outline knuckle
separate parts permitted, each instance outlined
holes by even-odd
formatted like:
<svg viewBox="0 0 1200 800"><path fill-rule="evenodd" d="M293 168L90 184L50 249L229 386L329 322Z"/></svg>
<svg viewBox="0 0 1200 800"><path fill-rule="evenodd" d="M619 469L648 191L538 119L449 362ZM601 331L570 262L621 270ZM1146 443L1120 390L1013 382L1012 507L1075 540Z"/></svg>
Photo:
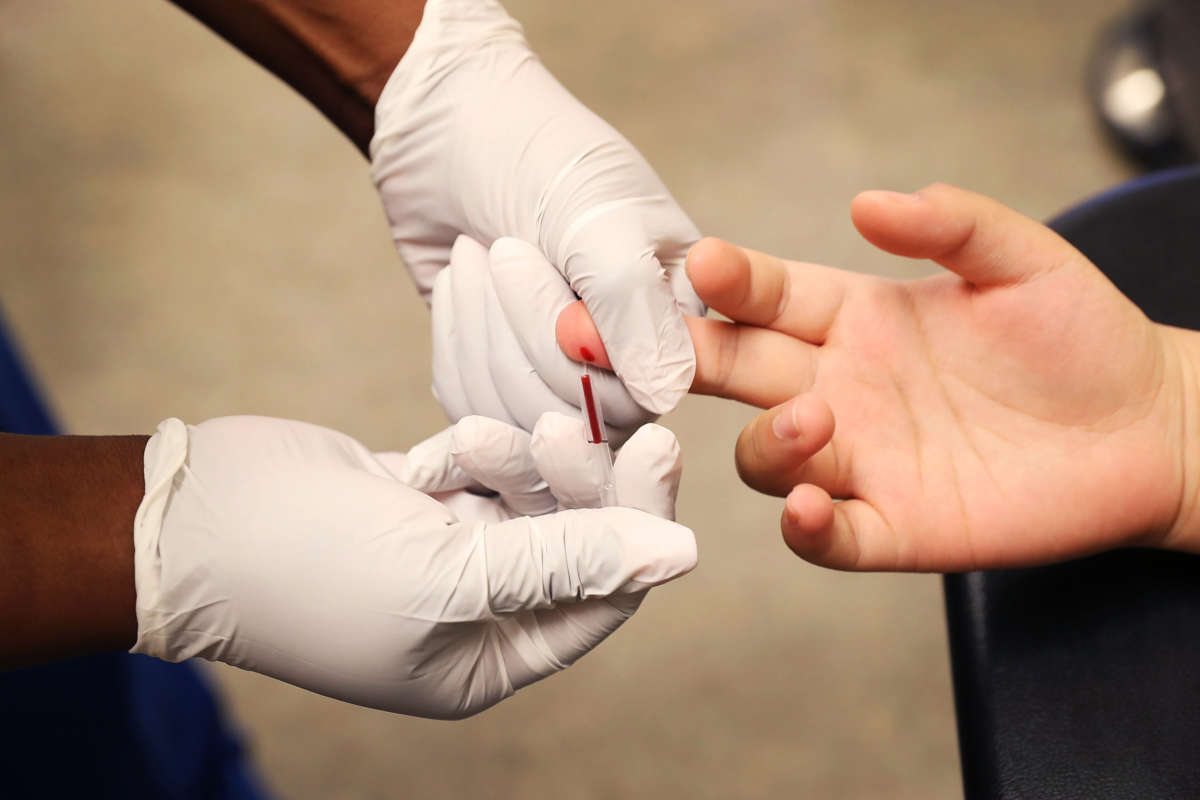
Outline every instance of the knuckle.
<svg viewBox="0 0 1200 800"><path fill-rule="evenodd" d="M726 329L727 334L719 339L713 371L714 381L718 387L728 388L733 386L733 375L736 368L741 342L742 329L732 326Z"/></svg>

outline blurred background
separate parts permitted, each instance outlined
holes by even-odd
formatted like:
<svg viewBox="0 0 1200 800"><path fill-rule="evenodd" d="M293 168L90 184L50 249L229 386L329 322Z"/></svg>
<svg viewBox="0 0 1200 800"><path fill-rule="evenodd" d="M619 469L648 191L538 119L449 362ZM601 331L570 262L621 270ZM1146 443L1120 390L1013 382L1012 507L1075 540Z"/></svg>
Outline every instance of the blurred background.
<svg viewBox="0 0 1200 800"><path fill-rule="evenodd" d="M362 157L301 98L185 15L160 0L10 2L0 3L0 244L0 301L67 430L77 433L149 432L166 415L193 421L236 412L299 418L342 430L378 449L403 449L445 425L430 392L428 315L396 257ZM690 398L664 421L679 434L687 460L678 517L697 531L702 563L688 579L653 593L633 621L579 665L466 722L444 724L356 708L232 668L210 668L268 786L290 798L463 797L517 798L954 797L961 793L940 583L936 576L846 575L813 568L792 557L778 537L779 500L757 496L737 482L731 456L734 438L754 410L705 398ZM1127 5L1113 0L990 3L803 0L695 0L686 4L625 0L591 3L507 0L543 59L563 83L638 145L703 231L786 256L898 277L928 275L931 265L882 256L857 238L847 216L850 197L863 188L914 189L938 179L973 188L1040 219L1135 174L1105 142L1083 91L1086 59L1102 26Z"/></svg>

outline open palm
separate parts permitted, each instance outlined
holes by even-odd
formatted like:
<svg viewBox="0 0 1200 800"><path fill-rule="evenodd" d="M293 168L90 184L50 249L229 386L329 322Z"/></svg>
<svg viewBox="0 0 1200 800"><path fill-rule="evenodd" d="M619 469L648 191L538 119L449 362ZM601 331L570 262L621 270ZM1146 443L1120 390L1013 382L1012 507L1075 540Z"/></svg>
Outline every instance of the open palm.
<svg viewBox="0 0 1200 800"><path fill-rule="evenodd" d="M788 498L781 525L790 547L813 562L846 569L954 570L1049 561L1127 543L1164 541L1179 515L1184 475L1184 371L1173 332L1151 322L1076 250L1048 229L988 199L944 185L912 195L872 192L857 197L851 214L865 238L893 254L933 259L955 273L912 282L897 282L774 258L708 239L691 253L688 272L703 300L739 324L696 319L691 326L700 368L695 389L772 408L745 428L736 447L739 470L749 485Z"/></svg>

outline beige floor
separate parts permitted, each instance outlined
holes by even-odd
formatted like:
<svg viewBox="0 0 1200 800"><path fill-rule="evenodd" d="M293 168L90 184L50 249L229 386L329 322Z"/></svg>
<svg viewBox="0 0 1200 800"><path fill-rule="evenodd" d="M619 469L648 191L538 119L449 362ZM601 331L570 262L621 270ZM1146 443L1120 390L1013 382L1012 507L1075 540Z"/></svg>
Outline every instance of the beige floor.
<svg viewBox="0 0 1200 800"><path fill-rule="evenodd" d="M75 432L144 432L168 414L194 420L237 411L296 417L343 429L380 448L407 446L443 424L429 393L427 316L394 255L361 158L303 101L160 0L9 2L0 4L0 171L0 297L67 425ZM776 501L756 496L738 484L730 460L732 440L751 412L731 404L692 398L666 420L682 439L688 462L679 513L700 538L702 564L690 578L653 595L627 629L571 670L464 724L429 722L354 708L233 669L213 669L268 781L282 796L300 798L955 797L960 791L940 587L937 577L836 575L797 562L778 541ZM944 179L989 193L1034 216L1044 216L1131 174L1101 143L1081 95L1081 68L1098 24L1125 4L1111 0L994 3L800 0L617 0L589 4L510 0L539 52L565 83L640 146L703 230L787 255L898 276L923 275L929 266L882 257L856 239L845 210L854 191L875 186L905 189Z"/></svg>

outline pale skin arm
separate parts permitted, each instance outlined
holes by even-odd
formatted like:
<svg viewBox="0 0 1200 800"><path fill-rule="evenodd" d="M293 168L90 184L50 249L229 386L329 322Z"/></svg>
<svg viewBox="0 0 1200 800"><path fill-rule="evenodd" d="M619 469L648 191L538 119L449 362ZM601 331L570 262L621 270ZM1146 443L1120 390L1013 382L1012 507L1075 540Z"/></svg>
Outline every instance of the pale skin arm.
<svg viewBox="0 0 1200 800"><path fill-rule="evenodd" d="M787 498L780 522L784 538L798 556L838 569L951 571L1046 563L1120 546L1145 545L1200 552L1200 378L1200 334L1152 323L1074 248L1044 226L982 196L939 184L913 195L867 191L850 208L855 227L873 244L896 255L934 260L950 272L923 280L899 282L769 256L710 239L697 244L688 258L688 274L702 299L737 323L689 319L699 365L693 392L729 397L768 409L744 429L735 448L739 472L750 487ZM597 344L585 317L573 306L559 321L559 339L568 355Z"/></svg>

